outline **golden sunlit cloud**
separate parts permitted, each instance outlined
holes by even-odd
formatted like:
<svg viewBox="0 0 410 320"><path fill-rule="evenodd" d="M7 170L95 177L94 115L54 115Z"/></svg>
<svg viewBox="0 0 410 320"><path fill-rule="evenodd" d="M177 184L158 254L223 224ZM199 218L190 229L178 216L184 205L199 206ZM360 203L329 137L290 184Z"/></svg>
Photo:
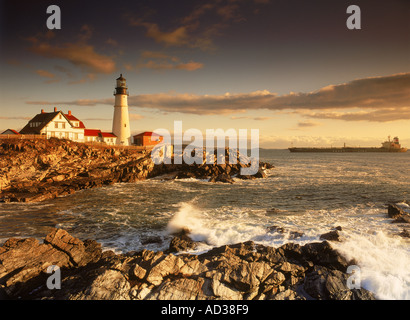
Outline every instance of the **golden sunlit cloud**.
<svg viewBox="0 0 410 320"><path fill-rule="evenodd" d="M410 119L410 72L389 76L358 79L344 84L327 86L314 92L304 93L295 93L279 96L266 90L260 90L248 93L227 93L220 95L205 95L169 93L147 94L129 96L128 102L130 106L142 108L155 109L166 112L176 112L203 115L224 115L253 110L267 110L279 112L290 111L310 118L327 119L336 119L350 121L362 120L383 122L406 119ZM61 104L83 105L112 104L114 99L89 99L68 102L42 103L41 104ZM356 109L357 112L346 112L347 109ZM28 101L27 104L40 104L34 101ZM310 125L305 123L305 127Z"/></svg>
<svg viewBox="0 0 410 320"><path fill-rule="evenodd" d="M32 52L47 58L56 58L68 61L74 65L80 67L83 71L87 72L107 74L113 73L116 69L116 64L112 57L97 53L94 47L87 43L92 34L92 30L88 25L84 25L81 29L76 42L67 42L60 44L52 44L51 42L54 38L54 33L50 31L44 34L39 34L25 39L33 45L28 49Z"/></svg>

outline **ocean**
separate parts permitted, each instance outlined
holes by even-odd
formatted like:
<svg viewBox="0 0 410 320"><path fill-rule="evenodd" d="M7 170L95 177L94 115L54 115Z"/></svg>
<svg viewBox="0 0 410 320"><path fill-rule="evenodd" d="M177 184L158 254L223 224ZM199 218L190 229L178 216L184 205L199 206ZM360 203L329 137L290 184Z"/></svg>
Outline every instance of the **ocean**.
<svg viewBox="0 0 410 320"><path fill-rule="evenodd" d="M319 236L341 225L343 242L331 242L333 246L349 259L355 258L360 267L361 285L376 294L378 299L410 299L410 240L397 236L407 225L394 223L387 216L387 203L394 202L407 206L403 201L410 201L410 153L291 153L287 150L260 149L260 160L272 163L276 167L268 171L266 179L246 180L235 179L235 184L209 183L205 180L189 179L166 181L159 178L133 183L122 183L97 189L83 190L72 195L40 203L26 204L12 203L0 204L0 243L11 237L35 237L41 239L54 227L62 228L81 239L93 239L99 241L105 249L111 249L118 253L144 249L157 250L167 250L173 233L184 228L191 229L191 238L203 242L194 252L202 252L216 246L251 240L257 243L277 247L287 242L302 244L319 241ZM301 233L301 237L294 238L294 231Z"/></svg>

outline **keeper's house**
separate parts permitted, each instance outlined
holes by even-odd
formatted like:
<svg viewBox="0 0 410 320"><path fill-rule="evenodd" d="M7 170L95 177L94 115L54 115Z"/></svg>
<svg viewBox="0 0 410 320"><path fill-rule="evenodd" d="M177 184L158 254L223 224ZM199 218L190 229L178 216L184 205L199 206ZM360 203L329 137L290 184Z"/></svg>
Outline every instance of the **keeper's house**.
<svg viewBox="0 0 410 320"><path fill-rule="evenodd" d="M67 115L61 111L57 111L57 108L54 108L54 112L46 112L42 109L40 114L38 114L28 122L26 126L20 131L20 134L35 135L45 135L47 139L54 137L57 138L63 138L79 142L84 142L84 129L85 127L83 123L71 114L69 110Z"/></svg>

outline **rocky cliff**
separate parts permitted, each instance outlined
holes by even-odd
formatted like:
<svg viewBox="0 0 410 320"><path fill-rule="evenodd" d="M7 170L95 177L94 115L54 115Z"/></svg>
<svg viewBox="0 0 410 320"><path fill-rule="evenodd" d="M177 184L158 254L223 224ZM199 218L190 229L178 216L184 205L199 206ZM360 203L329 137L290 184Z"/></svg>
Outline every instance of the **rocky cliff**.
<svg viewBox="0 0 410 320"><path fill-rule="evenodd" d="M157 252L147 250L117 254L111 251L102 251L100 244L93 240L83 241L72 236L62 229L54 229L40 242L34 238L22 239L11 238L0 249L0 299L58 299L81 300L176 300L197 299L216 300L224 299L233 300L286 300L306 299L331 300L374 299L373 294L364 289L348 289L346 285L348 275L345 273L350 262L334 250L328 241L307 244L303 246L289 243L277 248L258 245L250 241L233 245L220 246L200 255L183 253ZM51 265L60 267L60 276L56 277L53 270L47 274L47 270ZM48 286L53 275L52 287Z"/></svg>
<svg viewBox="0 0 410 320"><path fill-rule="evenodd" d="M91 188L121 182L133 182L166 174L168 179L189 178L195 178L208 179L212 182L222 182L233 183L232 175L244 179L265 178L264 170L274 166L261 162L259 172L253 176L240 176L240 168L246 166L241 163L229 165L229 150L226 150L226 164L206 164L204 159L204 164L165 164L155 165L151 158L150 153L140 152L132 148L121 148L105 146L92 146L67 140L56 139L44 140L30 140L8 139L0 143L0 202L30 202L41 201L71 194L78 190Z"/></svg>

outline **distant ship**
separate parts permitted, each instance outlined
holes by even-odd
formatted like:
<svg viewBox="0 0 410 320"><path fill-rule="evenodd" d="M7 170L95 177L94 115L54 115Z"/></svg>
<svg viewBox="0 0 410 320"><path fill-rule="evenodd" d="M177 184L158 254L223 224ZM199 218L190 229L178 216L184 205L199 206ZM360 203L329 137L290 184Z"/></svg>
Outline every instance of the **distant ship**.
<svg viewBox="0 0 410 320"><path fill-rule="evenodd" d="M348 147L345 145L342 147L318 148L320 147L292 147L288 148L290 152L333 152L337 153L348 152L407 152L407 148L402 148L398 137L394 137L392 142L389 135L388 141L383 142L381 147Z"/></svg>

